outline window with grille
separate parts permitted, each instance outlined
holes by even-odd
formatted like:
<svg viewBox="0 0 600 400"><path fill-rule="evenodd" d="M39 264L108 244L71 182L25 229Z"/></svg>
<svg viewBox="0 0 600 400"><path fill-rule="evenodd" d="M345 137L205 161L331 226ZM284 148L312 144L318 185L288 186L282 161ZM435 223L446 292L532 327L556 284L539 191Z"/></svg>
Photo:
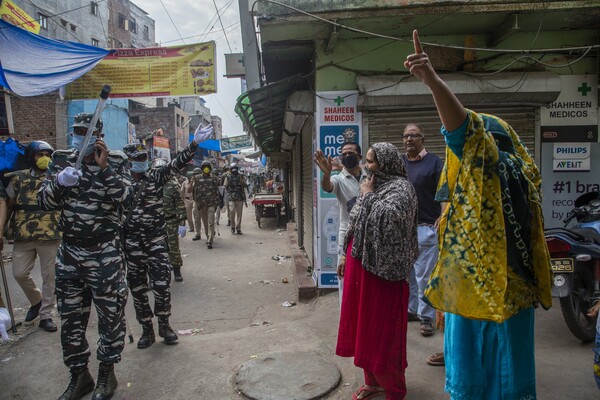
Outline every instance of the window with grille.
<svg viewBox="0 0 600 400"><path fill-rule="evenodd" d="M95 2L91 2L90 7L91 14L96 15L100 14L99 13L99 8L97 3Z"/></svg>
<svg viewBox="0 0 600 400"><path fill-rule="evenodd" d="M99 47L99 40L94 38L92 38L91 41L92 46Z"/></svg>
<svg viewBox="0 0 600 400"><path fill-rule="evenodd" d="M133 18L132 17L129 21L129 31L134 32L132 33L137 33L137 29L136 20Z"/></svg>
<svg viewBox="0 0 600 400"><path fill-rule="evenodd" d="M118 17L118 24L119 28L124 29L126 29L126 21L127 21L124 15L123 14L119 14Z"/></svg>
<svg viewBox="0 0 600 400"><path fill-rule="evenodd" d="M144 34L143 32L144 38L145 40L149 40L149 27L145 25L144 26Z"/></svg>

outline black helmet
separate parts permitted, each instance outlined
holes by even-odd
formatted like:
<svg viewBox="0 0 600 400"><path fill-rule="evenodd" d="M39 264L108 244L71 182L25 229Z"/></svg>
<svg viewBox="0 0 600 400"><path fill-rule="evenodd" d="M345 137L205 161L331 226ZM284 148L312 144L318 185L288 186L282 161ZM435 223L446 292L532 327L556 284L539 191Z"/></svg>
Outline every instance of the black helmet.
<svg viewBox="0 0 600 400"><path fill-rule="evenodd" d="M84 112L77 114L74 118L74 122L72 126L73 128L78 127L88 128L93 117L93 114L89 113L82 113ZM102 131L103 125L102 119L100 117L97 121L96 126L94 130L94 132L98 131Z"/></svg>
<svg viewBox="0 0 600 400"><path fill-rule="evenodd" d="M147 154L145 146L141 143L130 143L132 144L128 144L123 147L123 151L127 156L129 158L134 158L138 157L142 155L146 155L147 157Z"/></svg>
<svg viewBox="0 0 600 400"><path fill-rule="evenodd" d="M201 168L205 167L206 166L210 167L212 170L212 165L210 161L206 160L204 160L201 164Z"/></svg>
<svg viewBox="0 0 600 400"><path fill-rule="evenodd" d="M44 141L34 141L27 145L26 150L25 150L27 158L28 158L32 161L35 155L35 154L41 151L47 151L51 153L51 155L54 151L54 148L48 143Z"/></svg>

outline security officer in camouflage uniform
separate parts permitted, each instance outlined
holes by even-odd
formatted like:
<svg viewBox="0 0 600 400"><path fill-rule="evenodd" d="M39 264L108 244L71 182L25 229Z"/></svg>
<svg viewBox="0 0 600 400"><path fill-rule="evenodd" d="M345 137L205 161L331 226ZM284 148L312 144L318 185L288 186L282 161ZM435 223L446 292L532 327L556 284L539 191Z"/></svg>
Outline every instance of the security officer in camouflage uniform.
<svg viewBox="0 0 600 400"><path fill-rule="evenodd" d="M90 351L85 335L93 300L98 317L98 342L97 357L100 361L97 383L92 398L96 400L110 399L118 385L114 372L114 364L120 361L126 335L125 328L124 311L128 295L125 277L125 261L119 233L122 215L132 202L133 194L126 166L127 160L123 153L109 151L101 137L102 121L98 119L92 138L87 147L83 148L85 134L92 120L93 114L80 113L75 118L73 127L72 150L55 151L38 195L38 202L42 209L49 211L62 209L59 221L59 230L63 233L56 260L56 295L61 321L61 338L64 361L71 373L70 383L59 400L75 400L94 389L94 381L87 367ZM85 152L80 170L74 168L79 152Z"/></svg>
<svg viewBox="0 0 600 400"><path fill-rule="evenodd" d="M179 282L183 281L181 270L183 261L179 245L179 238L185 237L186 231L185 227L187 216L186 208L181 193L179 183L175 177L172 178L163 185L163 203L169 248L169 259L173 268L173 273L175 281ZM158 168L168 163L164 159L156 158L152 164L152 168Z"/></svg>
<svg viewBox="0 0 600 400"><path fill-rule="evenodd" d="M225 165L223 168L223 173L221 177L220 178L220 183L222 187L223 185L224 191L224 192L222 196L226 210L227 216L227 226L231 226L231 217L230 213L228 195L226 187L224 185L225 180L231 173L229 167L229 165Z"/></svg>
<svg viewBox="0 0 600 400"><path fill-rule="evenodd" d="M179 153L175 159L161 167L149 170L147 152L142 144L128 145L124 149L131 163L130 170L136 195L133 202L131 214L126 217L123 231L127 264L127 279L133 297L137 320L142 325L143 333L136 346L140 349L147 348L155 342L155 336L152 319L155 314L158 318L158 333L166 344L176 344L178 336L168 323L171 312L171 276L172 268L169 257L163 200L163 185L177 173L181 172L193 157L200 139L198 133L189 145ZM150 289L153 293L155 302L154 313L151 308L147 293Z"/></svg>
<svg viewBox="0 0 600 400"><path fill-rule="evenodd" d="M218 189L219 185L219 178L211 175L212 167L210 161L203 161L201 165L202 174L195 175L192 180L191 190L193 194L195 205L203 225L207 241L206 242L208 249L212 249L215 230L215 212L220 203L220 198ZM198 226L197 234L199 234L200 227Z"/></svg>
<svg viewBox="0 0 600 400"><path fill-rule="evenodd" d="M243 206L246 201L246 183L244 177L239 172L237 164L233 163L230 167L230 172L226 177L224 181L224 185L228 193L229 203L228 207L230 211L231 219L231 230L232 234L242 234L241 229L242 214Z"/></svg>
<svg viewBox="0 0 600 400"><path fill-rule="evenodd" d="M9 213L15 211L10 226L14 243L12 255L13 274L31 304L25 319L26 323L32 321L40 315L39 327L49 332L54 332L58 330L51 318L51 313L55 305L55 261L60 240L60 233L58 229L58 222L60 215L60 211L43 211L37 202L37 193L46 177L46 173L54 148L45 141L34 141L27 146L26 151L27 159L34 165L30 169L12 172L4 175L11 180L7 188ZM36 257L40 258L40 267L42 278L42 292L36 285L31 274L35 264Z"/></svg>

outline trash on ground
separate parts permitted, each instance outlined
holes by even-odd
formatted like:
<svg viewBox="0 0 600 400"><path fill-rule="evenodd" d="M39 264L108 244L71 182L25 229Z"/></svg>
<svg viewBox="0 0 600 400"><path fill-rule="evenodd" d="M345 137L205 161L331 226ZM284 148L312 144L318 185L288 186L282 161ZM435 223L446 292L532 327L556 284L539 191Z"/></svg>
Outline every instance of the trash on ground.
<svg viewBox="0 0 600 400"><path fill-rule="evenodd" d="M282 232L286 230L282 228L281 228L279 229L277 229L276 232Z"/></svg>
<svg viewBox="0 0 600 400"><path fill-rule="evenodd" d="M284 307L292 307L296 305L296 303L294 302L286 301L281 305Z"/></svg>
<svg viewBox="0 0 600 400"><path fill-rule="evenodd" d="M260 280L259 283L261 283L265 285L272 284L275 282L271 280Z"/></svg>
<svg viewBox="0 0 600 400"><path fill-rule="evenodd" d="M282 255L277 255L272 257L272 259L276 261L285 261L290 259L291 257L292 256Z"/></svg>
<svg viewBox="0 0 600 400"><path fill-rule="evenodd" d="M253 359L257 359L258 357L258 355L251 355L250 358Z"/></svg>
<svg viewBox="0 0 600 400"><path fill-rule="evenodd" d="M289 283L289 282L287 277L283 277L281 281L283 281L281 282L285 284Z"/></svg>
<svg viewBox="0 0 600 400"><path fill-rule="evenodd" d="M265 325L270 325L273 323L266 321L262 321L260 322L254 322L249 325L251 327L253 327Z"/></svg>
<svg viewBox="0 0 600 400"><path fill-rule="evenodd" d="M203 329L195 328L196 329L192 329L178 330L177 333L181 335L195 335L203 333L204 331Z"/></svg>
<svg viewBox="0 0 600 400"><path fill-rule="evenodd" d="M267 333L272 333L278 330L276 329L272 329L266 332Z"/></svg>

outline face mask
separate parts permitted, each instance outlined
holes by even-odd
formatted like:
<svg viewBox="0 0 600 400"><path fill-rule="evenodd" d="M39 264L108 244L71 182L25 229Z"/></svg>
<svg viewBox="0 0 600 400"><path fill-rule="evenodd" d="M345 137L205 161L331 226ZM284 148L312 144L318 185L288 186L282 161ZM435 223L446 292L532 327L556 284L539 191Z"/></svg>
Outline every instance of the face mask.
<svg viewBox="0 0 600 400"><path fill-rule="evenodd" d="M211 170L210 168L206 167L201 170L206 174L209 174Z"/></svg>
<svg viewBox="0 0 600 400"><path fill-rule="evenodd" d="M82 150L81 148L85 139L85 136L81 135L72 135L72 142L71 144L73 148L79 151L83 151ZM89 156L93 152L95 148L94 146L97 139L97 137L93 135L92 135L90 139L90 141L87 148L85 152L85 156Z"/></svg>
<svg viewBox="0 0 600 400"><path fill-rule="evenodd" d="M143 173L147 171L149 165L147 160L145 161L131 161L131 171L137 173Z"/></svg>
<svg viewBox="0 0 600 400"><path fill-rule="evenodd" d="M342 165L347 169L351 169L355 168L358 164L359 163L358 156L354 154L346 156L342 156Z"/></svg>
<svg viewBox="0 0 600 400"><path fill-rule="evenodd" d="M51 158L47 156L45 156L38 158L36 161L36 167L41 170L46 170L51 160Z"/></svg>

